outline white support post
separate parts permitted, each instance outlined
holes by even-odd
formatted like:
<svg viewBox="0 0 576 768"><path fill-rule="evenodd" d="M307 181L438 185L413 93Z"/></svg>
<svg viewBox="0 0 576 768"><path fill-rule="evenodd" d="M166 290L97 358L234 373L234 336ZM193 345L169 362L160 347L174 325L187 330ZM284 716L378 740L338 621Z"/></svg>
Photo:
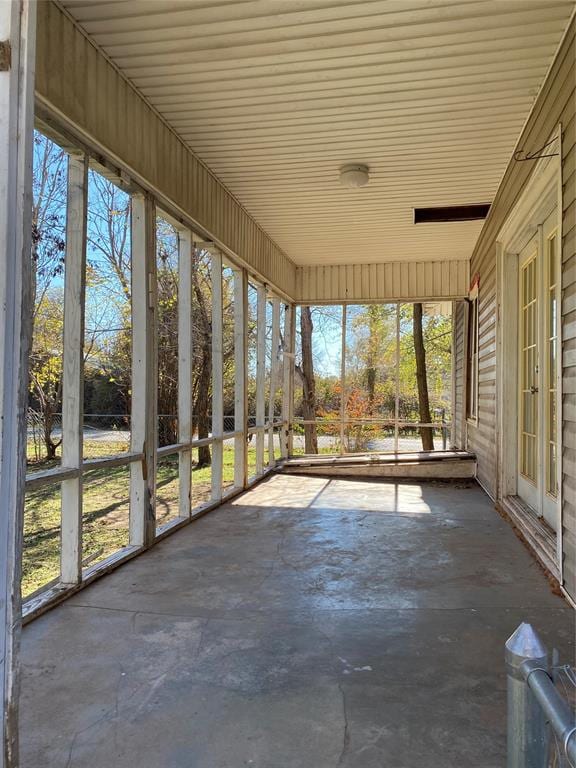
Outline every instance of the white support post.
<svg viewBox="0 0 576 768"><path fill-rule="evenodd" d="M247 291L247 275L244 269L235 269L234 274L234 347L235 369L235 431L242 434L235 437L234 467L234 488L245 488L247 481L247 343L248 326Z"/></svg>
<svg viewBox="0 0 576 768"><path fill-rule="evenodd" d="M2 741L0 748L0 768L13 768L18 762L17 696L19 673L19 646L21 623L21 601L20 586L23 540L22 536L26 462L26 416L28 360L31 334L32 292L30 271L34 73L36 4L12 1L0 3L0 46L11 55L0 68L0 730Z"/></svg>
<svg viewBox="0 0 576 768"><path fill-rule="evenodd" d="M470 302L466 301L464 305L464 343L462 347L463 360L462 373L462 378L464 389L462 396L462 412L460 416L461 443L459 447L468 451L468 378L469 374L468 365L469 341L468 337L470 329Z"/></svg>
<svg viewBox="0 0 576 768"><path fill-rule="evenodd" d="M193 363L192 336L192 267L193 249L192 234L188 229L179 231L178 236L179 249L178 264L179 275L178 298L178 443L189 444L192 438L192 367ZM179 452L179 517L188 518L191 514L191 450L189 447Z"/></svg>
<svg viewBox="0 0 576 768"><path fill-rule="evenodd" d="M64 297L62 422L62 467L81 469L83 454L83 414L84 382L83 359L87 210L88 156L70 156L68 163L66 230ZM76 477L64 480L61 485L61 584L70 585L80 583L82 575L82 473Z"/></svg>
<svg viewBox="0 0 576 768"><path fill-rule="evenodd" d="M451 320L452 324L451 343L451 420L450 441L451 439L450 449L453 450L456 446L456 398L457 394L456 389L456 327L457 305L457 301L452 301L451 306Z"/></svg>
<svg viewBox="0 0 576 768"><path fill-rule="evenodd" d="M293 378L294 360L294 353L293 336L295 314L293 305L288 304L285 306L284 329L283 379L282 400L282 419L283 425L281 431L281 457L284 459L288 457L290 453L290 437L292 429Z"/></svg>
<svg viewBox="0 0 576 768"><path fill-rule="evenodd" d="M131 451L144 454L144 460L131 464L130 517L130 544L140 546L150 546L155 540L155 505L157 422L157 361L156 316L157 293L156 274L156 212L153 197L139 193L132 196L132 369Z"/></svg>
<svg viewBox="0 0 576 768"><path fill-rule="evenodd" d="M294 416L295 371L296 349L296 324L297 320L296 305L292 305L292 317L290 341L290 346L291 356L289 368L289 386L290 390L289 401L289 415L288 456L292 455L293 451L293 442L294 434L293 430Z"/></svg>
<svg viewBox="0 0 576 768"><path fill-rule="evenodd" d="M396 306L396 338L395 361L396 374L395 377L395 415L394 438L394 451L398 454L399 446L399 421L400 415L399 411L400 407L400 332L401 328L400 323L400 303L398 302Z"/></svg>
<svg viewBox="0 0 576 768"><path fill-rule="evenodd" d="M256 476L262 475L264 467L264 441L265 419L265 376L266 354L266 287L260 284L257 289L257 359L256 382L256 425L257 429L256 438Z"/></svg>
<svg viewBox="0 0 576 768"><path fill-rule="evenodd" d="M222 257L220 252L216 250L211 253L212 312L212 435L214 439L212 446L212 501L219 501L222 497L223 469L223 382L223 306L222 283Z"/></svg>
<svg viewBox="0 0 576 768"><path fill-rule="evenodd" d="M272 468L275 464L274 437L274 420L275 398L278 385L279 369L280 320L280 300L277 298L272 298L272 328L271 351L270 386L268 409L268 466Z"/></svg>
<svg viewBox="0 0 576 768"><path fill-rule="evenodd" d="M342 325L341 348L341 370L340 374L341 382L340 426L340 455L344 455L345 451L346 425L345 426L346 414L346 343L347 307L344 303L342 307Z"/></svg>

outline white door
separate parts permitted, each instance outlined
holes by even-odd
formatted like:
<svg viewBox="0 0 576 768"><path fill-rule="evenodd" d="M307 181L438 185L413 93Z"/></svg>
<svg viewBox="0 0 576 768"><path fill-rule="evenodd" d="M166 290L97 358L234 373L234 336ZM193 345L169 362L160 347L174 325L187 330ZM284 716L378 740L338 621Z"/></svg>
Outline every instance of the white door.
<svg viewBox="0 0 576 768"><path fill-rule="evenodd" d="M538 388L538 323L537 276L540 262L539 237L535 236L524 248L519 255L519 356L518 366L519 392L518 412L519 418L518 433L519 437L518 494L534 511L539 511L539 478L538 463L539 459Z"/></svg>
<svg viewBox="0 0 576 768"><path fill-rule="evenodd" d="M544 223L542 231L542 287L542 304L544 312L540 330L542 335L542 360L540 381L542 418L543 427L542 436L542 514L550 525L557 531L559 517L558 482L558 457L559 419L558 380L560 374L559 361L559 323L561 255L557 226L557 215L555 211Z"/></svg>
<svg viewBox="0 0 576 768"><path fill-rule="evenodd" d="M558 518L557 458L558 416L557 388L558 368L558 300L559 252L556 225L556 211L538 228L538 232L523 249L519 256L518 380L518 495L556 530Z"/></svg>

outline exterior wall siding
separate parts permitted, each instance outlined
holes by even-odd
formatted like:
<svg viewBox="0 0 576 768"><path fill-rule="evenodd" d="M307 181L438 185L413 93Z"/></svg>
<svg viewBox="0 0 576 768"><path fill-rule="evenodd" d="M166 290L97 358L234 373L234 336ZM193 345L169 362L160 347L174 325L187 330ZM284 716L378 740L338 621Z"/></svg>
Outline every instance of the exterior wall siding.
<svg viewBox="0 0 576 768"><path fill-rule="evenodd" d="M576 227L576 153L575 94L576 78L575 23L573 18L566 36L524 128L518 146L532 151L541 147L553 133L559 122L562 126L562 184L563 188L562 271L562 306L563 423L562 438L563 476L562 480L564 567L565 588L576 598ZM471 259L471 276L479 274L479 412L477 425L468 424L468 448L477 454L479 481L494 498L498 496L497 477L496 348L496 240L499 232L529 180L534 163L511 160L509 164Z"/></svg>
<svg viewBox="0 0 576 768"><path fill-rule="evenodd" d="M469 283L469 263L466 259L457 261L421 262L396 262L365 264L298 267L296 275L296 300L310 303L358 301L380 301L404 299L451 299L460 298L467 295Z"/></svg>
<svg viewBox="0 0 576 768"><path fill-rule="evenodd" d="M295 294L295 266L249 215L232 195L180 139L65 13L54 2L40 2L38 6L36 73L36 95L38 103L66 125L78 130L87 140L97 145L140 183L162 196L200 230L251 269L261 278L289 297Z"/></svg>
<svg viewBox="0 0 576 768"><path fill-rule="evenodd" d="M562 441L563 455L563 515L564 577L567 590L576 598L576 171L575 91L572 92L571 119L566 125L563 146L563 209L562 232L563 246L562 257L563 263L562 286L562 381L563 427ZM573 71L575 55L573 43L572 56Z"/></svg>

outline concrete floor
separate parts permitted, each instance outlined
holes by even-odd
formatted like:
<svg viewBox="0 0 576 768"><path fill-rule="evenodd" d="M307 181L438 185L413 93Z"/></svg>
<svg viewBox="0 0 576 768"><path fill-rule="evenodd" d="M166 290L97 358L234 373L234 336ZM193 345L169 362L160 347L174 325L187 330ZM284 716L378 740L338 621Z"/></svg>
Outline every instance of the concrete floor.
<svg viewBox="0 0 576 768"><path fill-rule="evenodd" d="M522 620L532 621L547 643L557 645L564 659L573 659L573 612L551 590L538 566L476 484L369 482L275 475L249 493L192 524L26 627L23 640L24 677L21 702L22 768L346 768L502 768L505 764L505 710L504 641Z"/></svg>

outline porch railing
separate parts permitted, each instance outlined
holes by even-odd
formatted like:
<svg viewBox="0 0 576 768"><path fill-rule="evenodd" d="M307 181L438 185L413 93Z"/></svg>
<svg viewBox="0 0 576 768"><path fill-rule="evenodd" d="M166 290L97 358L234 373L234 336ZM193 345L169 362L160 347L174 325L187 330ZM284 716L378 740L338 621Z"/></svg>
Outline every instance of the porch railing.
<svg viewBox="0 0 576 768"><path fill-rule="evenodd" d="M546 648L530 624L522 623L506 643L505 654L508 682L508 712L507 729L508 735L507 768L576 768L576 719L574 711L567 700L560 692L550 672L557 668L555 663L550 667ZM573 670L568 667L563 669L568 671L573 685Z"/></svg>
<svg viewBox="0 0 576 768"><path fill-rule="evenodd" d="M340 454L361 453L390 453L423 451L420 428L430 428L434 446L433 450L447 450L451 444L451 422L446 420L443 412L440 420L427 423L410 420L378 418L333 418L319 417L309 420L296 417L293 421L293 443L295 449L303 448L306 427L314 426L319 453Z"/></svg>

